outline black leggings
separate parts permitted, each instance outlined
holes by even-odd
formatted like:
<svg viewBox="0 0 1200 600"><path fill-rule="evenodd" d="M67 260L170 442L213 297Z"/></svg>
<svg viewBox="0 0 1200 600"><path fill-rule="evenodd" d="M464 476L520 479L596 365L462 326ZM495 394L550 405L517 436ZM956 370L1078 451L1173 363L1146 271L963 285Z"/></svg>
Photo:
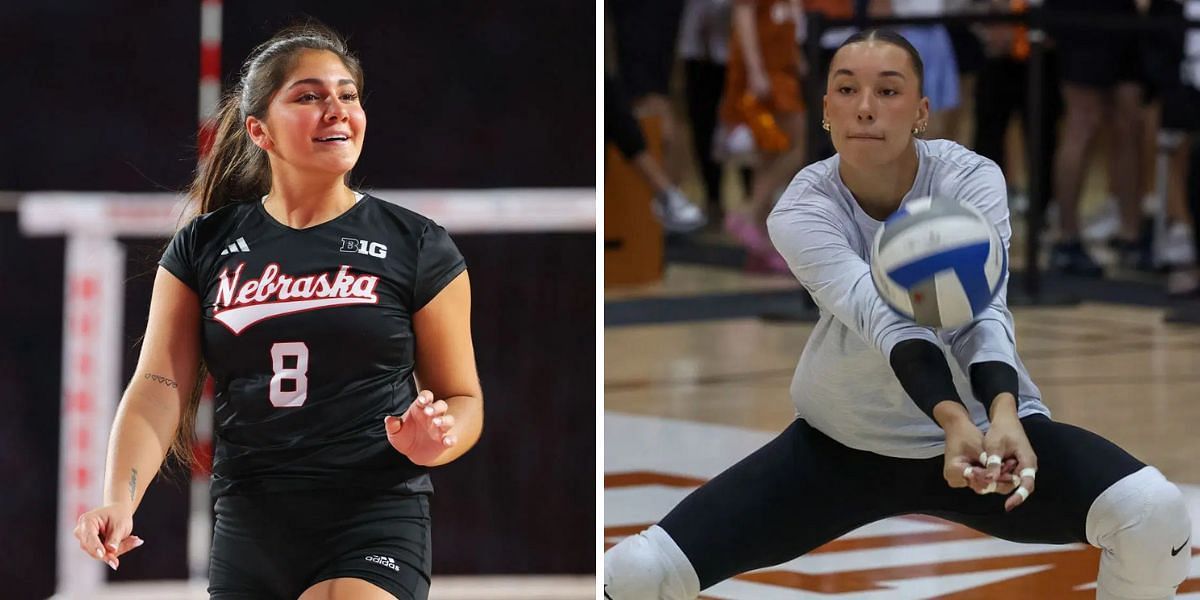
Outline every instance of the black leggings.
<svg viewBox="0 0 1200 600"><path fill-rule="evenodd" d="M1058 544L1086 542L1085 525L1088 511L1095 498L1113 483L1146 466L1114 444L1090 432L1037 415L1021 419L1038 461L1037 488L1025 503L1007 514L1002 507L1007 497L998 494L978 495L968 488L950 488L943 478L943 456L920 460L894 458L848 448L798 419L776 438L690 494L659 523L688 557L704 589L740 573L789 561L866 524L893 516L918 513L940 517L1008 541Z"/></svg>

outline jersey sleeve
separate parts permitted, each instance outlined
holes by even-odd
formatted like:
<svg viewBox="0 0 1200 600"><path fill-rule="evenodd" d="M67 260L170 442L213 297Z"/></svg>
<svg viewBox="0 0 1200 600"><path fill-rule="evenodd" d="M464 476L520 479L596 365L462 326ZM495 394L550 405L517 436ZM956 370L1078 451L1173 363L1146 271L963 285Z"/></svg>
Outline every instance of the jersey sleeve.
<svg viewBox="0 0 1200 600"><path fill-rule="evenodd" d="M457 276L466 269L465 260L445 229L431 221L423 232L419 243L415 279L413 290L413 312L420 310Z"/></svg>
<svg viewBox="0 0 1200 600"><path fill-rule="evenodd" d="M1006 301L1008 278L1006 273L998 293L991 303L970 323L959 328L942 332L942 337L964 373L970 372L971 365L992 361L1002 362L1016 368L1015 335L1012 316ZM1007 199L1006 182L1000 169L994 162L985 159L979 165L948 185L945 193L962 203L971 205L981 211L998 230L1004 252L1008 254L1011 235L1011 225Z"/></svg>
<svg viewBox="0 0 1200 600"><path fill-rule="evenodd" d="M158 264L167 270L199 295L201 294L195 259L196 233L196 224L198 219L194 219L178 231L169 243Z"/></svg>
<svg viewBox="0 0 1200 600"><path fill-rule="evenodd" d="M887 358L897 343L910 339L922 339L936 343L938 338L932 329L914 324L892 311L880 297L871 279L869 264L855 251L832 212L813 203L801 202L795 195L805 192L789 190L779 202L767 221L770 238L788 264L793 273L821 308L831 313L836 319Z"/></svg>

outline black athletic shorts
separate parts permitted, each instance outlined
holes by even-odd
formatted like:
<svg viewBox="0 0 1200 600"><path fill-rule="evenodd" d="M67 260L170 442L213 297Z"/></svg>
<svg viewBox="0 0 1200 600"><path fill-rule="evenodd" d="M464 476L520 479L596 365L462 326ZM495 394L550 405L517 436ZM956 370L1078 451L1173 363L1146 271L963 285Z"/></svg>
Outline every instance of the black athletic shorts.
<svg viewBox="0 0 1200 600"><path fill-rule="evenodd" d="M952 488L943 480L943 456L920 460L889 457L846 447L799 419L770 442L691 493L659 523L689 559L704 589L740 573L787 562L868 523L903 514L925 514L940 517L1008 541L1058 544L1086 542L1086 517L1092 503L1109 486L1146 465L1109 441L1083 429L1035 415L1021 420L1039 462L1035 492L1011 513L1002 508L1008 497L998 494L978 495L968 488Z"/></svg>
<svg viewBox="0 0 1200 600"><path fill-rule="evenodd" d="M1079 16L1074 25L1052 25L1049 30L1057 45L1061 78L1065 82L1091 88L1108 89L1120 83L1138 83L1149 95L1156 96L1162 69L1156 66L1156 47L1163 39L1161 33L1148 34L1136 31L1117 31L1084 26L1085 19L1091 16L1127 18L1134 20L1139 17L1133 0L1049 0L1044 4L1047 9L1066 16L1076 12ZM1178 69L1177 61L1173 68Z"/></svg>
<svg viewBox="0 0 1200 600"><path fill-rule="evenodd" d="M429 496L423 495L402 495L370 490L325 490L318 491L222 496L217 499L210 568L209 594L213 600L294 600L313 584L332 578L356 578L365 580L403 600L423 600L428 597L431 569L431 554Z"/></svg>
<svg viewBox="0 0 1200 600"><path fill-rule="evenodd" d="M1164 91L1162 99L1161 128L1166 129L1193 132L1200 131L1200 91L1190 86L1180 84L1180 85Z"/></svg>
<svg viewBox="0 0 1200 600"><path fill-rule="evenodd" d="M619 76L626 86L631 98L635 100L649 94L667 95L672 67L674 62L676 40L683 7L683 0L609 0L608 5L615 32L615 41Z"/></svg>

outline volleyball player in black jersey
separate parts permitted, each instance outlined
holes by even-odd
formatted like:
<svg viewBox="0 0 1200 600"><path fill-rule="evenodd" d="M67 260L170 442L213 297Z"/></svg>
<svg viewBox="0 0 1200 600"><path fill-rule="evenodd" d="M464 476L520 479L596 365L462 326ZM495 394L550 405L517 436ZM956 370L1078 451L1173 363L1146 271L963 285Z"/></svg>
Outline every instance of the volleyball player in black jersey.
<svg viewBox="0 0 1200 600"><path fill-rule="evenodd" d="M133 514L169 449L188 459L204 367L214 377L216 413L212 485L216 504L209 591L212 598L405 599L427 597L431 566L428 468L457 459L479 439L483 412L469 325L470 291L464 260L444 230L428 218L348 188L345 179L360 155L365 133L361 66L335 34L317 26L284 31L256 49L243 68L241 82L223 102L213 150L203 162L191 190L202 213L176 234L160 261L138 366L120 404L109 445L103 506L82 515L75 533L83 550L117 568L120 555L143 543L133 532Z"/></svg>

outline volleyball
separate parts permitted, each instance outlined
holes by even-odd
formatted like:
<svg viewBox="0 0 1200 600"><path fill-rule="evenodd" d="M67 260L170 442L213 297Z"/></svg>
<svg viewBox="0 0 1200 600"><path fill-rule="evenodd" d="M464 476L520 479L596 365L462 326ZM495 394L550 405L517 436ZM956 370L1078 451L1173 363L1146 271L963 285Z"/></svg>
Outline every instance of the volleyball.
<svg viewBox="0 0 1200 600"><path fill-rule="evenodd" d="M998 292L1007 272L1007 256L997 229L978 209L951 199L923 197L908 202L887 219L874 238L870 263L873 282L881 298L896 312L920 325L943 328L955 328L966 324L987 307Z"/></svg>

